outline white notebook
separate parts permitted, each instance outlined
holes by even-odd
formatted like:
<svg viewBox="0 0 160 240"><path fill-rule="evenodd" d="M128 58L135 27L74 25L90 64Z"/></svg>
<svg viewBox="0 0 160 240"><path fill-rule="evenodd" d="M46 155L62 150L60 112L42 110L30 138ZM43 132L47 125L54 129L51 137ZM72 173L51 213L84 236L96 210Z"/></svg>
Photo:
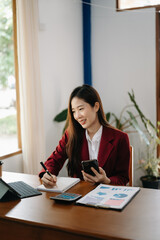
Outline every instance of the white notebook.
<svg viewBox="0 0 160 240"><path fill-rule="evenodd" d="M62 177L57 177L57 181L56 185L52 188L47 188L43 185L38 186L37 189L39 190L52 192L56 192L61 193L66 191L76 184L80 181L80 178L63 177Z"/></svg>

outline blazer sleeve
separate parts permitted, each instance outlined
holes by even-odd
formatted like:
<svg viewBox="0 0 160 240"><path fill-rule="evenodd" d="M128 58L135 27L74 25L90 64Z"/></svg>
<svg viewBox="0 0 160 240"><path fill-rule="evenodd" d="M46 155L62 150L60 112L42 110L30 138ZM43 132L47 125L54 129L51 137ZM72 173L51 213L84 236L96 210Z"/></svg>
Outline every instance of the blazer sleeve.
<svg viewBox="0 0 160 240"><path fill-rule="evenodd" d="M130 152L130 145L128 135L125 133L124 132L121 136L121 137L117 146L117 159L115 164L114 173L113 175L109 177L111 181L111 184L116 185L126 185L129 181L129 170Z"/></svg>
<svg viewBox="0 0 160 240"><path fill-rule="evenodd" d="M58 145L55 150L46 161L45 163L44 163L48 170L48 171L52 173L52 174L57 176L62 167L63 167L64 163L68 157L66 153L66 145L68 141L68 135L67 130L62 137L62 139L60 140ZM45 172L43 168L39 174L39 176L41 179Z"/></svg>

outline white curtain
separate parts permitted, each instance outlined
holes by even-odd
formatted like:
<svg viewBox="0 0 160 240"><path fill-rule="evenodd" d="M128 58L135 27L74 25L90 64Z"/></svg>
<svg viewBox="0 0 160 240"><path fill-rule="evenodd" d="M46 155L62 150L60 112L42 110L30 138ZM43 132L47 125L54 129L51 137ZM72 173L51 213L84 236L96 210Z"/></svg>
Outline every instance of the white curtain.
<svg viewBox="0 0 160 240"><path fill-rule="evenodd" d="M38 42L38 0L16 0L17 12L17 30L18 52L19 72L20 94L21 123L22 142L23 160L23 169L25 173L37 174L40 168L39 162L44 160L45 153L44 148L44 134L43 111L40 75L39 57Z"/></svg>

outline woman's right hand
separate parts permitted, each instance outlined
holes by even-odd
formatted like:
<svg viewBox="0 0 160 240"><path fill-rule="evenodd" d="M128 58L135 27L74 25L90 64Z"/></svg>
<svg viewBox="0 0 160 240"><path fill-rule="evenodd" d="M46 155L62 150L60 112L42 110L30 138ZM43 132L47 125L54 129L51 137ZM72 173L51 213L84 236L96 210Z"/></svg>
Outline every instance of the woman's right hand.
<svg viewBox="0 0 160 240"><path fill-rule="evenodd" d="M46 172L41 179L43 184L46 188L51 188L55 186L57 181L57 177L55 175L49 176Z"/></svg>

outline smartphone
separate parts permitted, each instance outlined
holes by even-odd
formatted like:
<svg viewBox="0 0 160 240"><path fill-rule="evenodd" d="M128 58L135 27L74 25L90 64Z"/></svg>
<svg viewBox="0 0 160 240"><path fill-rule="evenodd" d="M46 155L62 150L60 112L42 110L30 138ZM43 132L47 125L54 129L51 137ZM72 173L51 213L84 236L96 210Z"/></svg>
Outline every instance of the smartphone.
<svg viewBox="0 0 160 240"><path fill-rule="evenodd" d="M84 172L89 174L93 176L95 176L95 175L91 169L92 166L98 173L99 171L99 165L97 159L92 159L94 160L89 160L83 161L81 162L82 166L82 168L84 171Z"/></svg>

